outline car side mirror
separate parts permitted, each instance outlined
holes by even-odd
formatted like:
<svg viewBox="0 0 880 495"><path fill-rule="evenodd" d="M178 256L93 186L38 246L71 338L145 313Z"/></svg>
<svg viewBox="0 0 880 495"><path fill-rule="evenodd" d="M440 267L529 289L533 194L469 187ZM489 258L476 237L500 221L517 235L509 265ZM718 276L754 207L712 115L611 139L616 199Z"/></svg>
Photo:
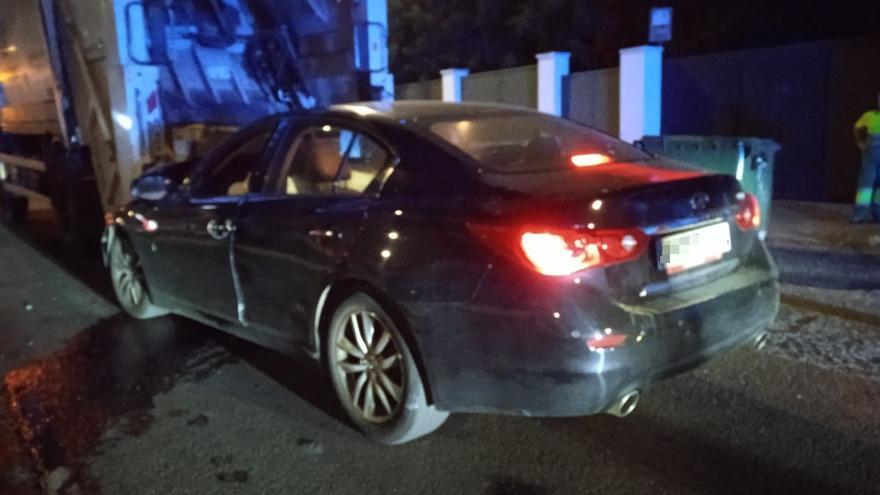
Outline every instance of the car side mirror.
<svg viewBox="0 0 880 495"><path fill-rule="evenodd" d="M140 177L132 182L131 195L134 198L149 201L158 201L165 198L178 189L177 184L172 180L162 175L156 174L148 174Z"/></svg>

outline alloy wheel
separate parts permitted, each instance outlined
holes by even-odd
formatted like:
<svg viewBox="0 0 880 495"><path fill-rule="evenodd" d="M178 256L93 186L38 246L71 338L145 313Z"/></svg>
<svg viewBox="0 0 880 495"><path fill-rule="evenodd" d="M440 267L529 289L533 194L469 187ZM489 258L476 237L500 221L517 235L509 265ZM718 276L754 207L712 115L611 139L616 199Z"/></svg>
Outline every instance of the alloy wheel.
<svg viewBox="0 0 880 495"><path fill-rule="evenodd" d="M142 270L136 257L131 251L127 249L121 243L112 251L111 264L112 278L118 298L123 305L128 308L136 308L143 304L146 297L146 293Z"/></svg>
<svg viewBox="0 0 880 495"><path fill-rule="evenodd" d="M364 420L377 425L391 420L398 413L405 396L406 373L402 354L394 334L379 318L375 313L360 310L351 312L341 324L345 326L336 332L332 368L348 393L348 402Z"/></svg>

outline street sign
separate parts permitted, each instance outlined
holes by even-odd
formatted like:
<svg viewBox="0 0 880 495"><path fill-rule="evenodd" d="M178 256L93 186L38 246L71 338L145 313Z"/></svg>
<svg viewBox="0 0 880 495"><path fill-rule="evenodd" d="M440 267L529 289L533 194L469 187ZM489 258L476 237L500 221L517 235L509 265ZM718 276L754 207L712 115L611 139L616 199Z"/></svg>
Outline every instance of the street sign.
<svg viewBox="0 0 880 495"><path fill-rule="evenodd" d="M671 41L672 37L673 7L657 7L651 9L649 36L649 42L660 44Z"/></svg>

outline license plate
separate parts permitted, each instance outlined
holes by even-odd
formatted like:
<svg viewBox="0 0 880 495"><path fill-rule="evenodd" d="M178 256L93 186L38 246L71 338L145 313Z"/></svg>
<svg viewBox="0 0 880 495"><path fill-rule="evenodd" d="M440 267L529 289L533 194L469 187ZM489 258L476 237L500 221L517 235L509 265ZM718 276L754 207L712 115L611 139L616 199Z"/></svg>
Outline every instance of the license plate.
<svg viewBox="0 0 880 495"><path fill-rule="evenodd" d="M722 259L723 255L732 250L731 241L730 226L726 221L661 238L660 265L669 274L677 273Z"/></svg>

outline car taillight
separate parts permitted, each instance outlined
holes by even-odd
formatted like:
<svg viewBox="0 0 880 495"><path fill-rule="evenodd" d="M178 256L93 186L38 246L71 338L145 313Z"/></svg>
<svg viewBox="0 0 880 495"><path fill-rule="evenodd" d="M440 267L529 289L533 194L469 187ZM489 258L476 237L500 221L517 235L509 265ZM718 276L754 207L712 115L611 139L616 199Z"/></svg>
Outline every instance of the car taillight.
<svg viewBox="0 0 880 495"><path fill-rule="evenodd" d="M736 216L736 221L739 227L743 230L750 230L759 227L762 221L760 204L758 200L754 195L747 193L741 193L738 195L739 203L739 210Z"/></svg>
<svg viewBox="0 0 880 495"><path fill-rule="evenodd" d="M539 273L549 276L567 276L589 268L608 266L638 258L647 247L647 236L637 229L594 230L566 229L550 229L530 227L521 228L488 226L468 223L469 230L500 254L517 260Z"/></svg>
<svg viewBox="0 0 880 495"><path fill-rule="evenodd" d="M594 243L584 241L575 236L545 232L526 232L521 235L520 242L524 255L540 274L554 276L565 276L585 269L600 263L601 259L598 246Z"/></svg>

